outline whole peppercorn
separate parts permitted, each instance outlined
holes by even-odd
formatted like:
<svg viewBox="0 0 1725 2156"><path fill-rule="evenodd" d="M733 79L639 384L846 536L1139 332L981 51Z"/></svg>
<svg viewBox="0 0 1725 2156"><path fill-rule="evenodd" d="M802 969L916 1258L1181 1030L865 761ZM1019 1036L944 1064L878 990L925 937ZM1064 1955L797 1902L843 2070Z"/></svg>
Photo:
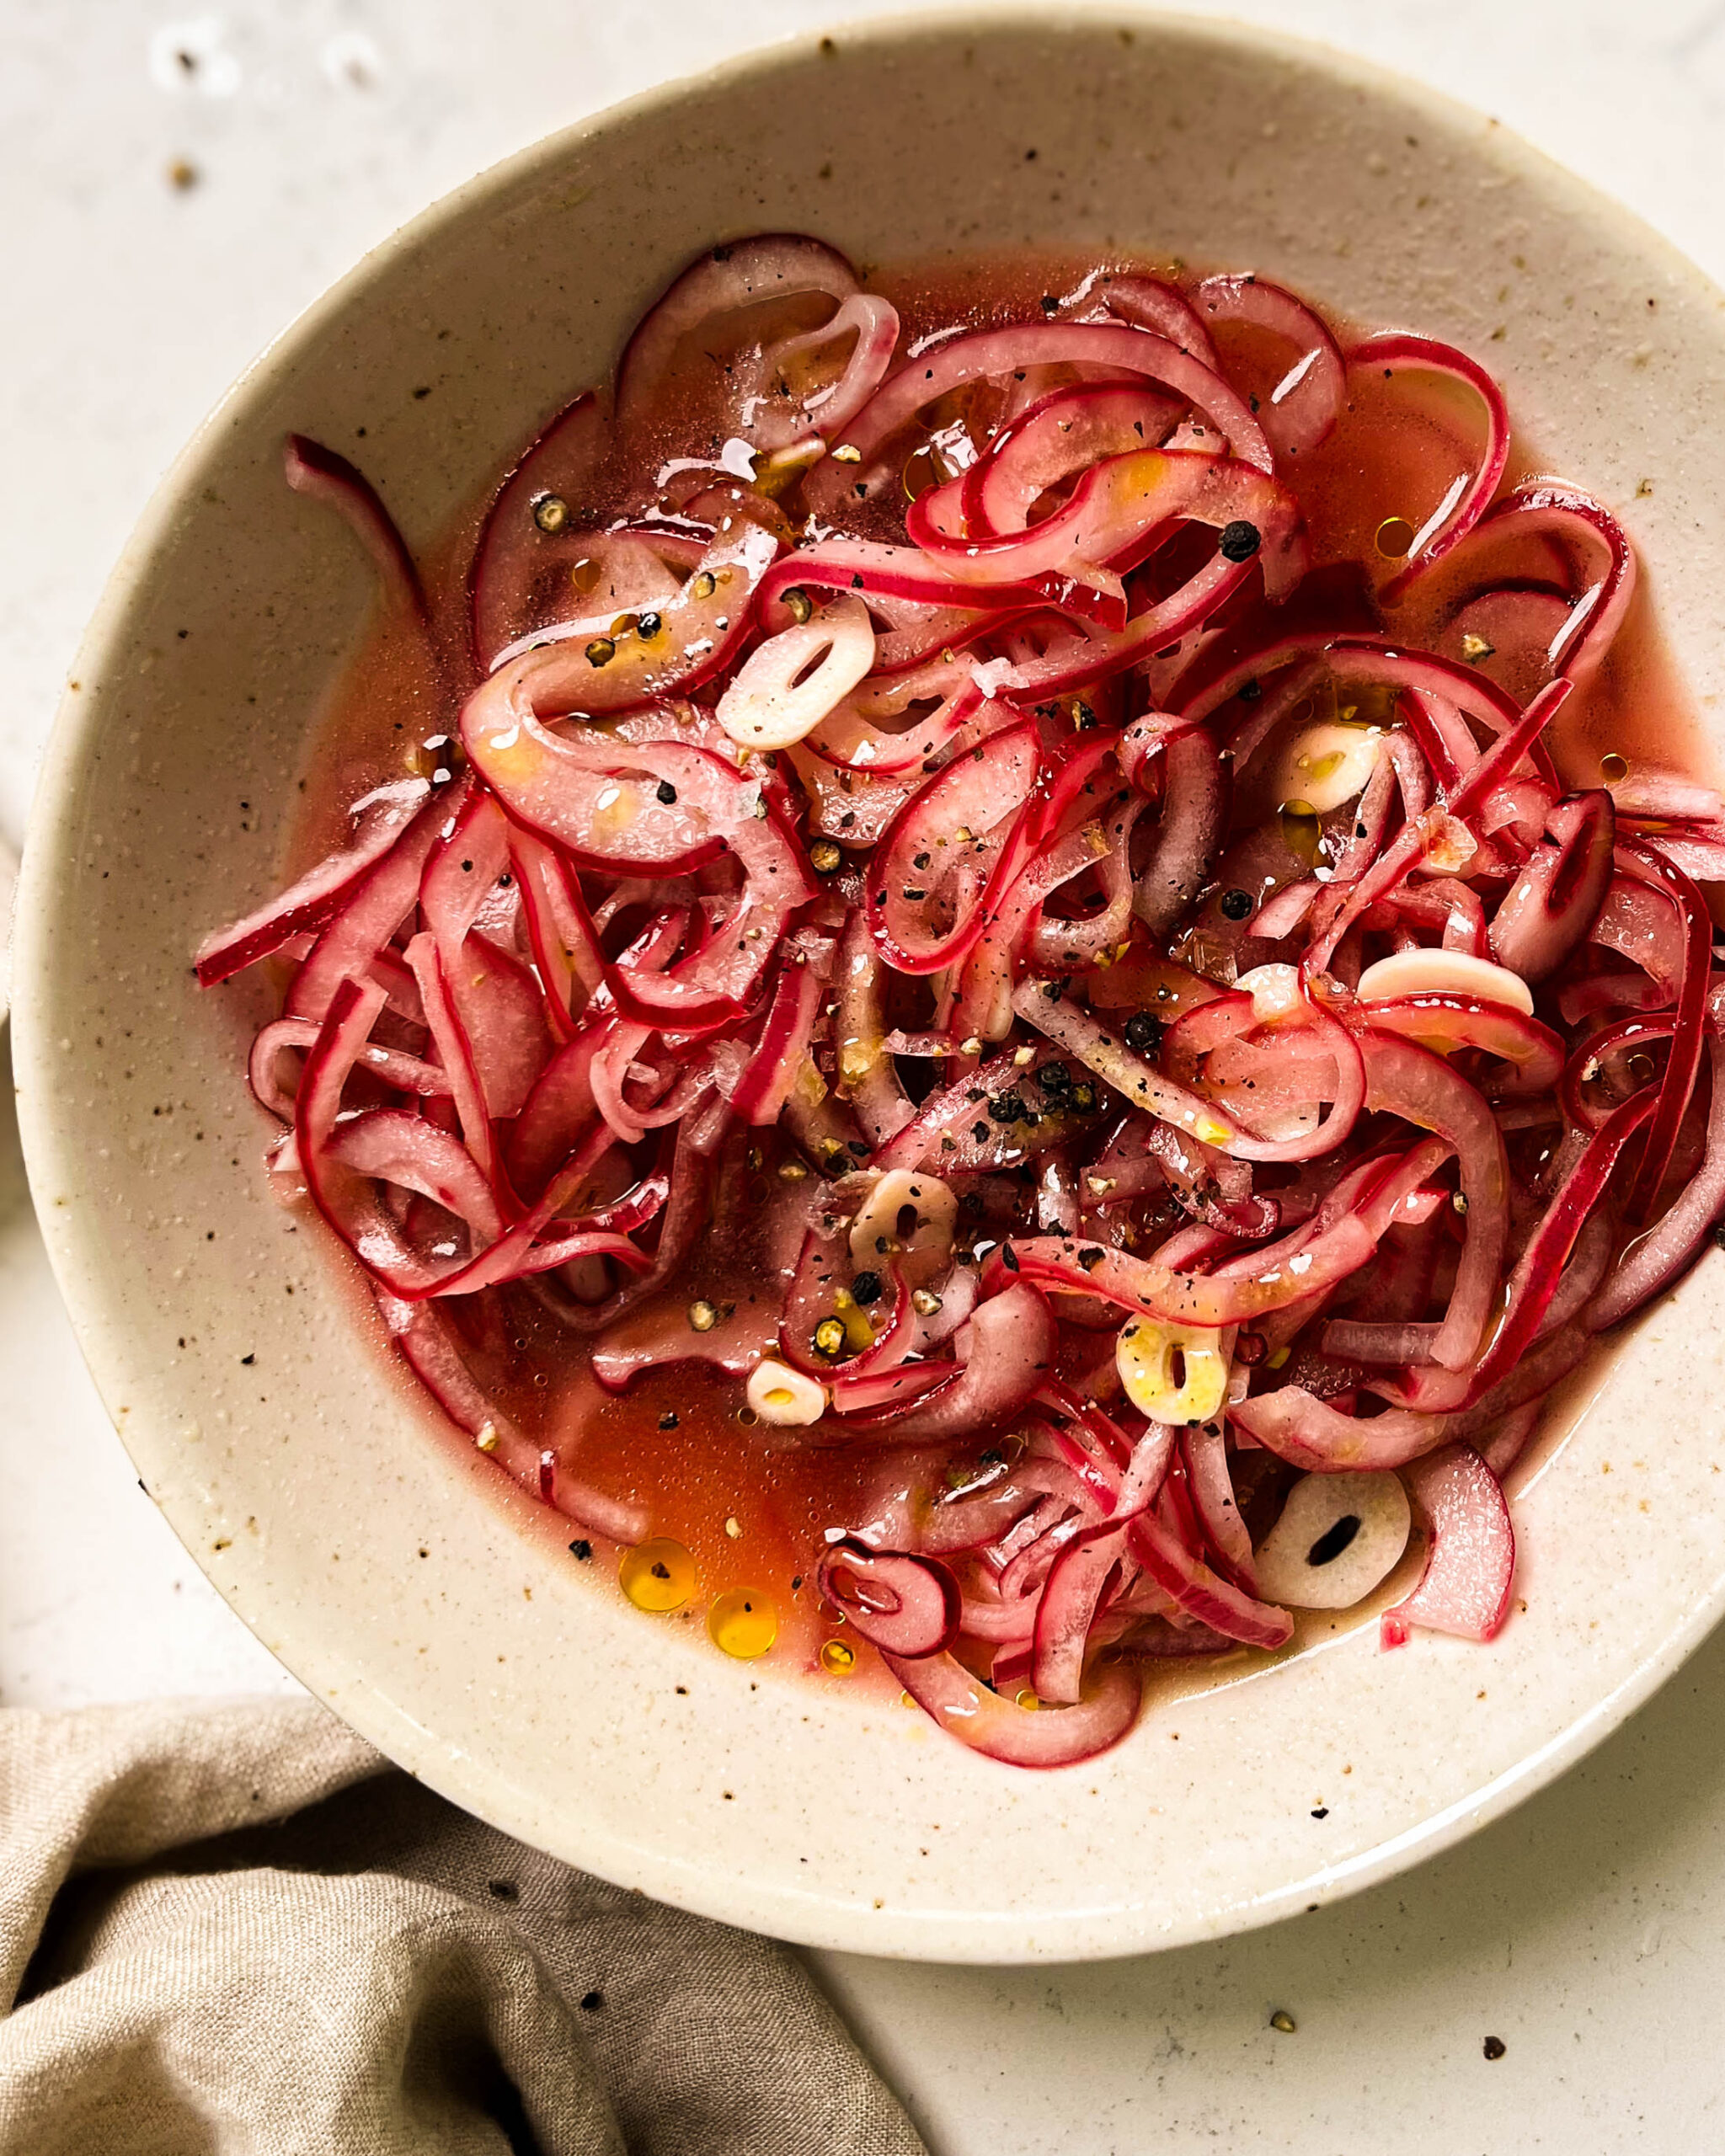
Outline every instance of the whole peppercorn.
<svg viewBox="0 0 1725 2156"><path fill-rule="evenodd" d="M1128 1018L1124 1031L1127 1045L1139 1053L1154 1054L1160 1050L1166 1030L1159 1020L1148 1012L1139 1012Z"/></svg>

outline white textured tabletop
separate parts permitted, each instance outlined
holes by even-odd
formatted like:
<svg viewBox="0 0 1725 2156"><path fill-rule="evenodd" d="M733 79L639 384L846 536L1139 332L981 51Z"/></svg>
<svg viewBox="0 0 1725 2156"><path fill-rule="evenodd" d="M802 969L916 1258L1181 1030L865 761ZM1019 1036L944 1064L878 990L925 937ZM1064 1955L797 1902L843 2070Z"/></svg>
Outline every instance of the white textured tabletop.
<svg viewBox="0 0 1725 2156"><path fill-rule="evenodd" d="M1719 1637L1584 1766L1463 1848L1322 1914L1219 1945L1092 1967L995 1973L816 1956L820 1971L942 2156L1087 2156L1216 2149L1300 2156L1519 2156L1525 2152L1682 2156L1725 2143L1725 2072L1714 2023L1725 1977L1725 1637ZM369 245L473 171L556 126L674 72L860 11L830 0L0 0L0 832L21 835L41 744L80 630L126 534L172 454L248 359ZM0 1702L48 1706L155 1694L295 1688L199 1575L137 1487L80 1364L35 1230L8 1118L0 1139ZM1725 282L1725 0L1242 0L1223 12L1327 38L1416 74L1490 111L1636 208Z"/></svg>

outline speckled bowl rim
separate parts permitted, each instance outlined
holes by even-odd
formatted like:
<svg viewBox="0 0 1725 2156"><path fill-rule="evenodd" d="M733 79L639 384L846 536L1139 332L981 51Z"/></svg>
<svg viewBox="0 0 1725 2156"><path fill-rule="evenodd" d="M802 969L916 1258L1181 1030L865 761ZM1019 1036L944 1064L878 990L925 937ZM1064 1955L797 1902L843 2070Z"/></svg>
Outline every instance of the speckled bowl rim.
<svg viewBox="0 0 1725 2156"><path fill-rule="evenodd" d="M1688 1614L1635 1670L1552 1738L1468 1795L1352 1859L1276 1882L1258 1897L1171 1928L1154 1926L1142 1912L1065 1910L1044 1923L1019 1919L998 1925L972 1912L937 1927L872 1924L857 1911L814 1912L739 1876L722 1892L691 1881L674 1857L627 1862L568 1832L559 1835L560 1852L625 1885L725 1921L820 1946L935 1961L996 1962L1103 1958L1213 1939L1278 1920L1308 1902L1360 1890L1451 1845L1542 1787L1598 1744L1677 1669L1725 1613L1725 1572L1701 1588ZM162 480L116 566L79 652L78 673L100 675L120 644L135 594L174 526L190 477L262 378L289 367L400 252L435 247L443 229L475 204L564 160L573 148L676 105L694 90L723 89L770 75L818 42L813 35L761 48L697 76L663 84L546 138L448 194L368 254L254 360ZM21 882L13 942L14 1043L25 1151L39 1203L61 1169L63 1132L56 1112L57 1067L39 1009L55 905L60 837L71 827L90 742L83 707L69 697L61 707L43 765ZM1258 56L1296 61L1372 98L1386 98L1450 131L1476 128L1477 114L1421 84L1319 42L1206 17L1123 8L1107 19L1186 35ZM1503 128L1492 135L1492 161L1566 199L1571 212L1710 307L1725 307L1725 299L1674 247L1626 210ZM343 1701L339 1710L371 1742L448 1796L531 1841L544 1842L543 1824L502 1801L480 1761L452 1758L426 1728L376 1701L368 1712ZM952 31L985 36L991 24L1090 29L1102 11L1012 5L868 20L825 31L847 45L891 44ZM42 1225L56 1277L99 1389L113 1408L112 1371L93 1335L89 1269L97 1256L77 1225L41 1208ZM296 1647L290 1623L273 1651L315 1688L322 1673L316 1654ZM194 1539L202 1520L195 1504L164 1508L195 1561L209 1568ZM171 1440L133 1424L121 1433L139 1459Z"/></svg>

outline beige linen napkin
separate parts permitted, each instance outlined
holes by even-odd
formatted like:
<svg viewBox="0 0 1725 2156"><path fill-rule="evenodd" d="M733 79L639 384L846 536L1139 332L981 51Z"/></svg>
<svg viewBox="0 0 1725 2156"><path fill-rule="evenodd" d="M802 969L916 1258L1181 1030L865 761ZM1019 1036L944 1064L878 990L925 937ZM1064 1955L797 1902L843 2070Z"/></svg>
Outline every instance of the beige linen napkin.
<svg viewBox="0 0 1725 2156"><path fill-rule="evenodd" d="M688 1916L576 1872L467 1817L387 1764L313 1703L177 1703L51 1716L0 1710L0 2156L921 2156L921 2143L796 1960L775 1944Z"/></svg>

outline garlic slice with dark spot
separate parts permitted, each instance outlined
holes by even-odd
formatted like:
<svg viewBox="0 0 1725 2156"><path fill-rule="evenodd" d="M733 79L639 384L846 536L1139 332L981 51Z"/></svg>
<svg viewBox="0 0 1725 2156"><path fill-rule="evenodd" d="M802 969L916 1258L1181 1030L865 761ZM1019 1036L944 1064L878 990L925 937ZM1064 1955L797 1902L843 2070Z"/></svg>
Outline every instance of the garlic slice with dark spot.
<svg viewBox="0 0 1725 2156"><path fill-rule="evenodd" d="M1390 1470L1307 1474L1294 1485L1278 1520L1255 1553L1254 1566L1259 1595L1267 1601L1311 1609L1341 1609L1356 1604L1380 1584L1398 1562L1407 1544L1411 1524L1409 1501L1399 1477Z"/></svg>

